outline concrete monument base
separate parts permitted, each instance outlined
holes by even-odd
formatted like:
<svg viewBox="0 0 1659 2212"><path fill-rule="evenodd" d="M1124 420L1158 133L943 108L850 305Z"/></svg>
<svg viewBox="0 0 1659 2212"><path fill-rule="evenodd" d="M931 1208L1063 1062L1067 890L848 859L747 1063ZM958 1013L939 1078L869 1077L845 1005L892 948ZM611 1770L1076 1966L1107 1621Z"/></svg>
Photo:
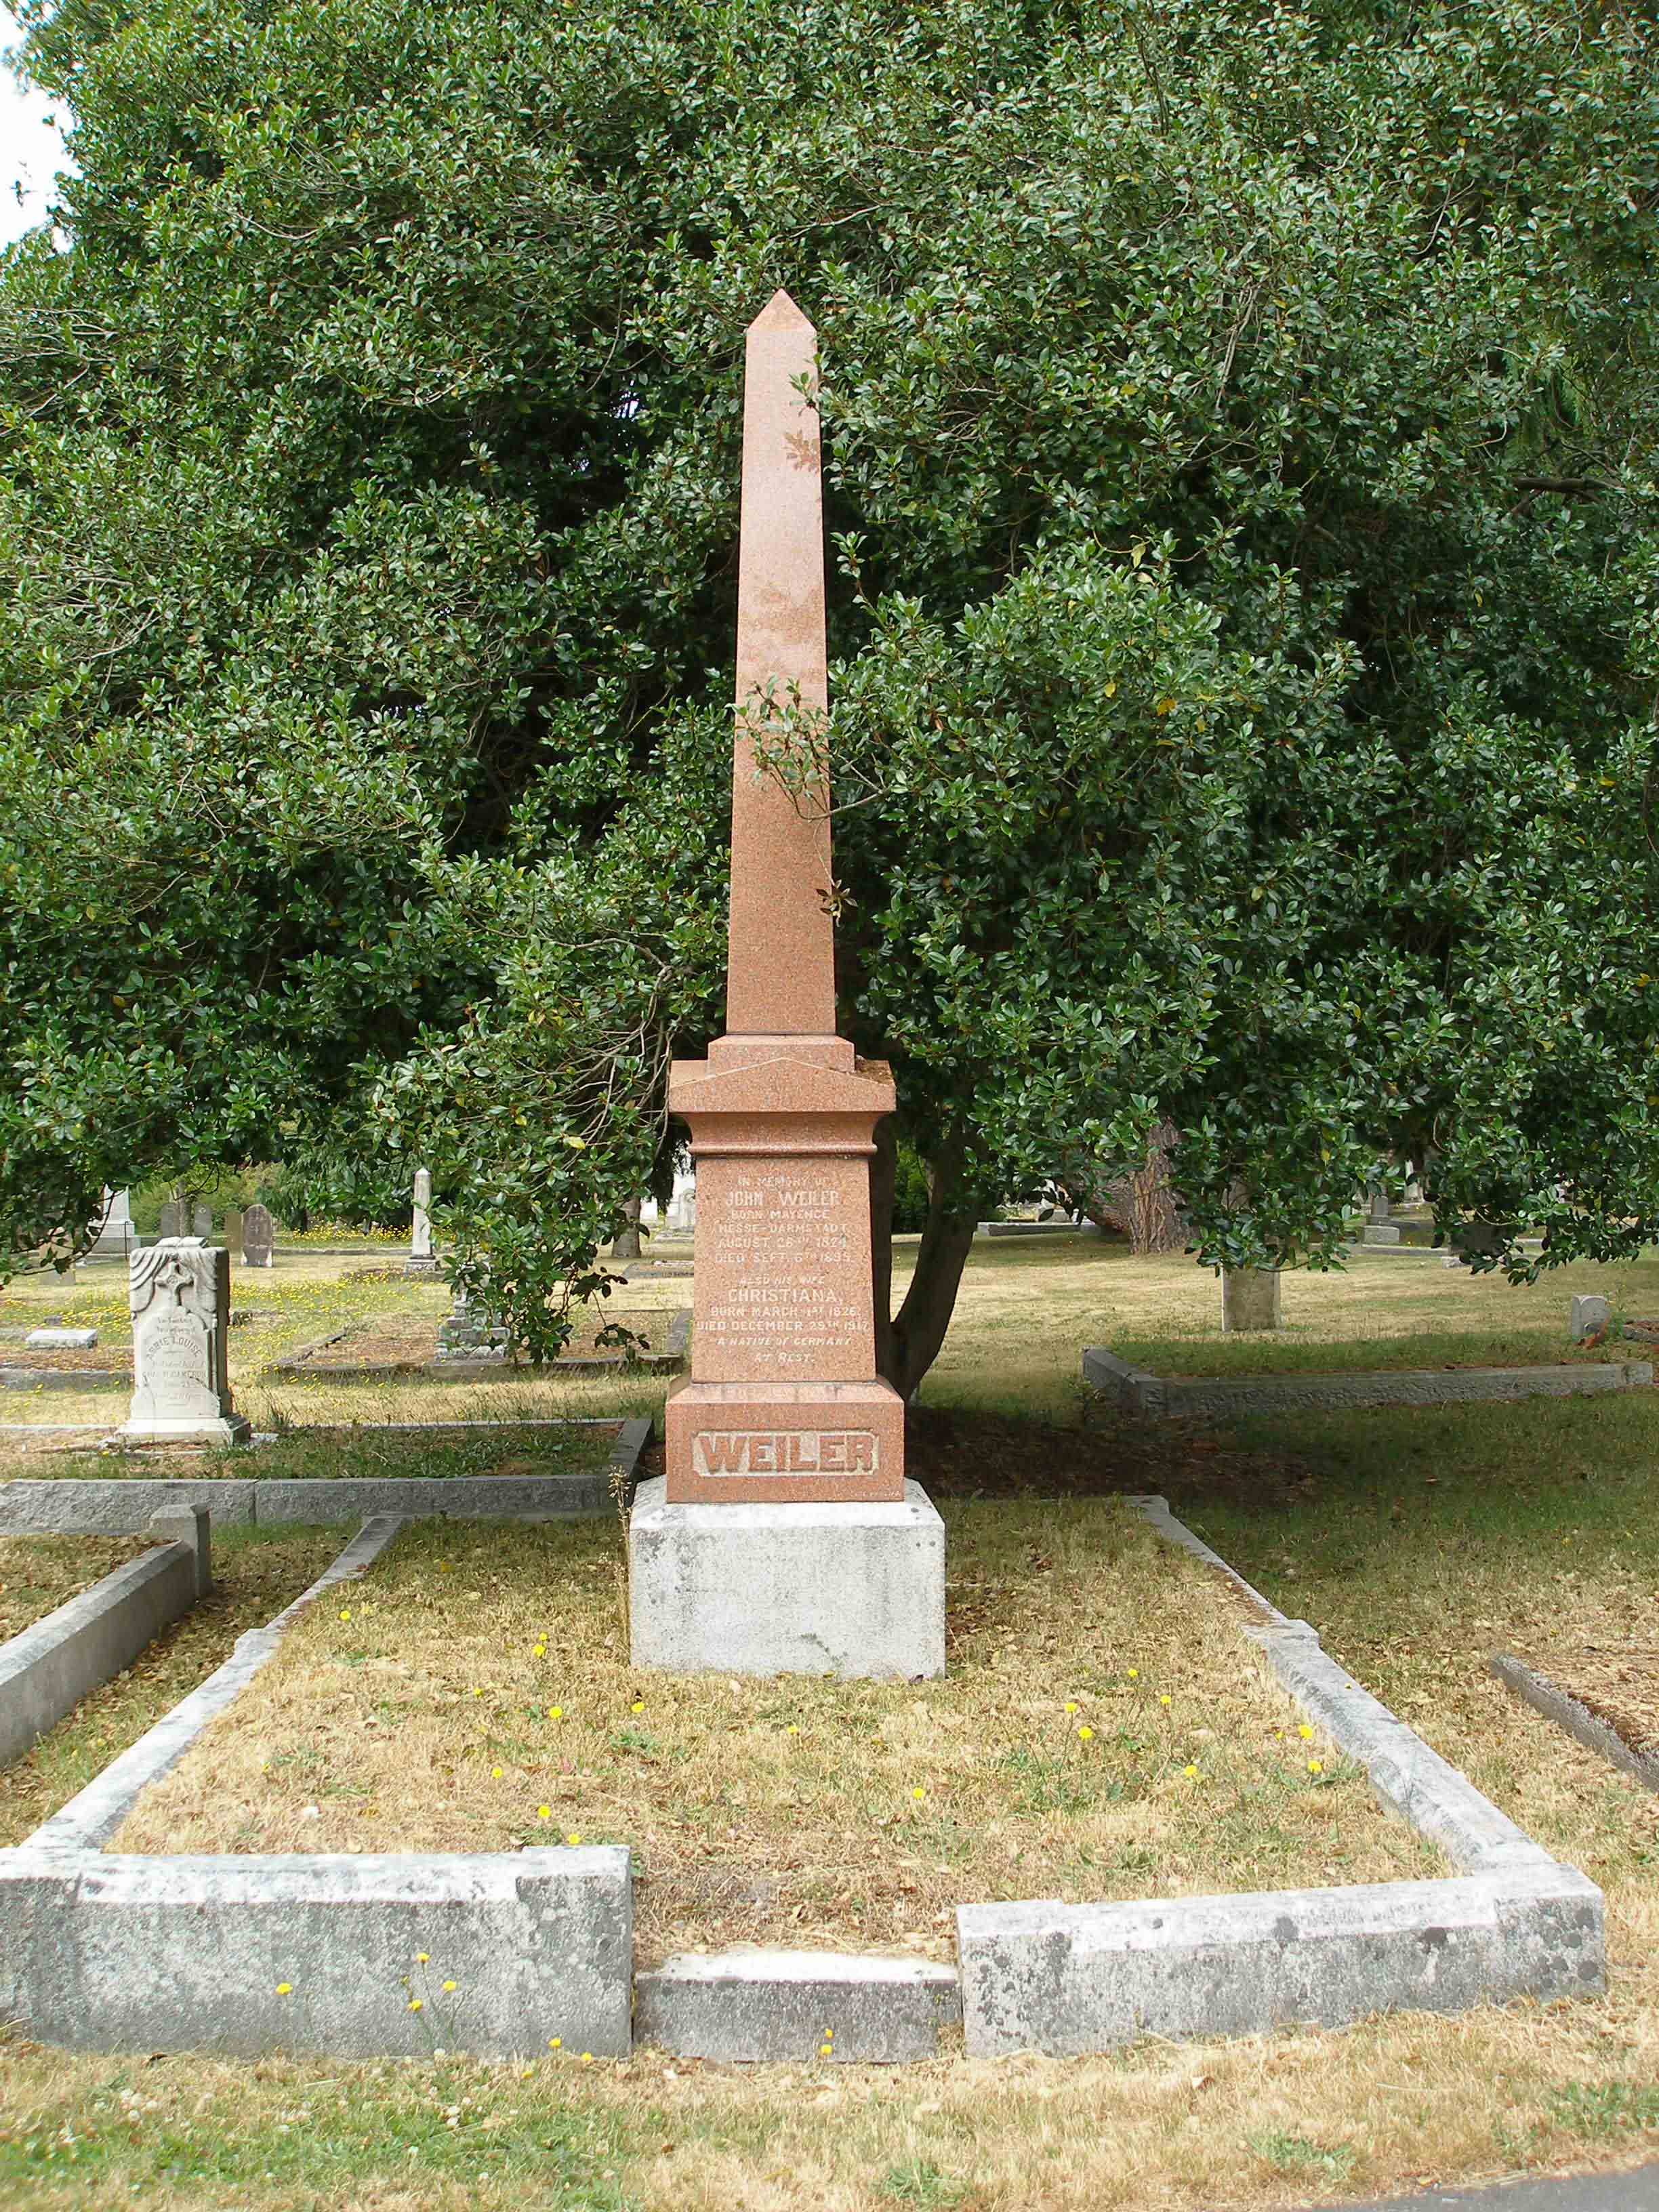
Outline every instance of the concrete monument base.
<svg viewBox="0 0 1659 2212"><path fill-rule="evenodd" d="M945 1671L945 1531L939 1516L920 1484L908 1480L901 1503L668 1504L663 1480L641 1484L629 1525L632 1663L678 1672L766 1676L793 1673L881 1678L938 1676Z"/></svg>

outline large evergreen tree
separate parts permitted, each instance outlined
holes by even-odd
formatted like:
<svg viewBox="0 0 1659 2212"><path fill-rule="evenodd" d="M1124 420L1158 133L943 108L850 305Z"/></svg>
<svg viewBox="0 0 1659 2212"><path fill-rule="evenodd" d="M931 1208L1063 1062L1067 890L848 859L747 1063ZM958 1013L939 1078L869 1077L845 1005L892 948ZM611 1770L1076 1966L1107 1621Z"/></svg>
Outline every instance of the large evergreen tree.
<svg viewBox="0 0 1659 2212"><path fill-rule="evenodd" d="M430 1158L468 1266L486 1258L526 1336L664 1156L663 1068L720 1027L742 328L782 283L823 335L842 1027L896 1072L902 1127L933 1177L922 1263L883 1358L905 1389L933 1356L980 1203L1079 1152L1134 1158L1161 1117L1203 1252L1237 1261L1330 1252L1346 1199L1382 1148L1425 1158L1443 1208L1547 1224L1552 1255L1617 1253L1659 1228L1655 819L1659 526L1655 458L1659 70L1642 11L1572 0L1243 5L1243 0L950 0L926 14L883 0L550 7L544 0L62 0L34 19L28 64L77 118L60 240L27 240L0 271L0 1027L15 1081L0 1101L0 1234L21 1251L155 1159L264 1158L311 1171L370 1146Z"/></svg>

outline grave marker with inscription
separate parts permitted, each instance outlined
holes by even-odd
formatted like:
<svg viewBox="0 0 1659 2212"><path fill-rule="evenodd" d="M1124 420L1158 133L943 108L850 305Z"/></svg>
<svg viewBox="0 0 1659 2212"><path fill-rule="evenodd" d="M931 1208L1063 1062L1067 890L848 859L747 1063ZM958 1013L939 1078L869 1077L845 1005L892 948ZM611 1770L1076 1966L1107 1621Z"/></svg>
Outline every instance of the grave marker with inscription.
<svg viewBox="0 0 1659 2212"><path fill-rule="evenodd" d="M242 1229L242 1258L246 1266L267 1268L274 1265L274 1220L268 1209L262 1203L256 1203L245 1209Z"/></svg>
<svg viewBox="0 0 1659 2212"><path fill-rule="evenodd" d="M128 1420L120 1433L126 1440L243 1442L249 1433L249 1423L234 1411L228 1376L230 1255L197 1238L167 1239L133 1253L130 1268L130 1306L132 1317L135 1384Z"/></svg>
<svg viewBox="0 0 1659 2212"><path fill-rule="evenodd" d="M786 709L806 739L828 708L819 435L817 411L799 386L816 374L816 331L786 294L779 293L750 328L747 341L728 953L727 1030L701 1062L676 1062L670 1075L669 1109L689 1121L697 1176L698 1242L691 1374L665 1406L667 1501L901 1500L904 1495L902 1401L875 1367L868 1167L876 1122L894 1109L895 1091L885 1064L862 1062L836 1031L828 780L822 761L811 763L798 791L758 769L756 741L782 738Z"/></svg>
<svg viewBox="0 0 1659 2212"><path fill-rule="evenodd" d="M630 1619L635 1664L763 1675L794 1671L922 1678L944 1669L944 1530L938 1513L904 1470L904 1405L876 1370L869 1172L876 1125L895 1108L887 1066L862 1060L836 1030L828 774L817 740L828 703L819 431L812 392L817 333L782 291L749 327L746 356L726 1026L702 1061L673 1064L668 1105L690 1125L696 1175L697 1250L691 1374L666 1399L665 1479L642 1485L630 1518ZM761 755L787 749L792 756L787 783Z"/></svg>

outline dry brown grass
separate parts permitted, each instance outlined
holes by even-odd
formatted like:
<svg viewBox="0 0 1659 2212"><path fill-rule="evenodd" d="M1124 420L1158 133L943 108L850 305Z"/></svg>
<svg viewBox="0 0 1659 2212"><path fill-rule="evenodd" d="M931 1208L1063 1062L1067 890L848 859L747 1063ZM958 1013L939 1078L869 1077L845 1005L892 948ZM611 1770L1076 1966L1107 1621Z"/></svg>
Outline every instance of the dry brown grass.
<svg viewBox="0 0 1659 2212"><path fill-rule="evenodd" d="M47 1536L0 1536L0 1642L17 1635L122 1565L154 1546L149 1537Z"/></svg>
<svg viewBox="0 0 1659 2212"><path fill-rule="evenodd" d="M1101 1898L1395 1878L1435 1863L1410 1831L1377 1813L1363 1774L1299 1735L1294 1707L1270 1682L1219 1580L1159 1540L1121 1503L1078 1506L1060 1526L1041 1507L972 1505L950 1510L951 1669L927 1684L678 1678L631 1669L617 1601L617 1533L609 1528L427 1528L409 1532L342 1607L322 1608L301 1625L254 1687L134 1809L115 1847L135 1850L498 1850L571 1835L635 1848L641 1955L747 1939L870 1947L902 1944L949 1956L957 1902L1026 1896Z"/></svg>

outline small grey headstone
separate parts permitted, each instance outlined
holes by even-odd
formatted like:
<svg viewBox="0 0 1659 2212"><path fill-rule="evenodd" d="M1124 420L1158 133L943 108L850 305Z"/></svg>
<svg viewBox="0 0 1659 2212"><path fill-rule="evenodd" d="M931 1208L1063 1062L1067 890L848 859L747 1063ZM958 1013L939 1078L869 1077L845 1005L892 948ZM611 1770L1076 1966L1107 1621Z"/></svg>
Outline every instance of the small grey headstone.
<svg viewBox="0 0 1659 2212"><path fill-rule="evenodd" d="M28 1347L41 1349L88 1349L94 1347L99 1341L97 1331L90 1328L59 1328L42 1327L31 1331L24 1340Z"/></svg>
<svg viewBox="0 0 1659 2212"><path fill-rule="evenodd" d="M243 1212L240 1208L230 1207L225 1211L222 1239L225 1249L239 1255L242 1248L244 1224Z"/></svg>
<svg viewBox="0 0 1659 2212"><path fill-rule="evenodd" d="M202 1239L210 1239L213 1232L212 1209L205 1201L199 1201L192 1207L191 1235Z"/></svg>
<svg viewBox="0 0 1659 2212"><path fill-rule="evenodd" d="M1610 1301L1601 1294L1574 1295L1570 1303L1570 1334L1577 1341L1607 1328L1611 1319Z"/></svg>
<svg viewBox="0 0 1659 2212"><path fill-rule="evenodd" d="M179 1200L167 1200L161 1206L158 1231L158 1239L176 1239L185 1233L185 1211L183 1202Z"/></svg>
<svg viewBox="0 0 1659 2212"><path fill-rule="evenodd" d="M274 1221L269 1211L263 1204L256 1203L246 1209L243 1218L242 1255L245 1265L268 1268L274 1264Z"/></svg>
<svg viewBox="0 0 1659 2212"><path fill-rule="evenodd" d="M1397 1246L1401 1242L1401 1233L1398 1226L1390 1223L1380 1223L1373 1218L1364 1225L1362 1234L1362 1243L1374 1246Z"/></svg>

